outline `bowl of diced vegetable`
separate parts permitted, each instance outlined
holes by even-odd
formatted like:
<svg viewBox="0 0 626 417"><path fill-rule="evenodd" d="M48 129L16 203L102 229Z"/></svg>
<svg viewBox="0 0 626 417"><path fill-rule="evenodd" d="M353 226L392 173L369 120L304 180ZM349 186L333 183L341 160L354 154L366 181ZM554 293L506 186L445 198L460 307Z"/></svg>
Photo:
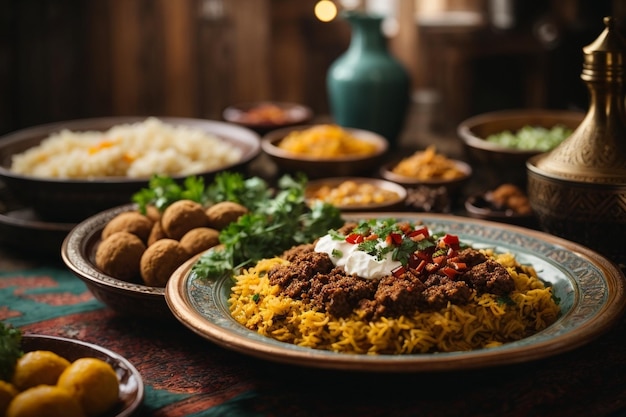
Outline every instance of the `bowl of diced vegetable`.
<svg viewBox="0 0 626 417"><path fill-rule="evenodd" d="M539 109L513 109L484 113L469 118L463 121L458 125L457 134L464 144L470 161L475 165L497 171L501 181L519 183L525 183L526 171L525 164L528 158L537 154L550 151L570 135L583 120L585 113L577 111L567 110Z"/></svg>

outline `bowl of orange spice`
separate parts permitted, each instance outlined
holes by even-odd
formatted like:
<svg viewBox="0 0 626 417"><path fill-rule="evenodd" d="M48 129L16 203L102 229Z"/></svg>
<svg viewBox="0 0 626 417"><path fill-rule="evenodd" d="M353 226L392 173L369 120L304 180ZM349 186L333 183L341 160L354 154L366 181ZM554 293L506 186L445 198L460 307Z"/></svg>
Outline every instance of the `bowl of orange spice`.
<svg viewBox="0 0 626 417"><path fill-rule="evenodd" d="M424 150L419 150L409 156L382 166L380 173L384 179L400 184L406 187L418 186L437 187L445 187L449 195L453 194L460 190L472 175L472 169L470 165L464 161L452 159L440 153L438 153L434 145L430 145Z"/></svg>
<svg viewBox="0 0 626 417"><path fill-rule="evenodd" d="M333 124L316 124L279 129L268 133L262 138L261 145L262 149L278 167L279 171L292 174L300 172L306 174L309 179L354 176L370 173L378 167L387 151L389 146L387 140L379 134L362 129L348 128Z"/></svg>

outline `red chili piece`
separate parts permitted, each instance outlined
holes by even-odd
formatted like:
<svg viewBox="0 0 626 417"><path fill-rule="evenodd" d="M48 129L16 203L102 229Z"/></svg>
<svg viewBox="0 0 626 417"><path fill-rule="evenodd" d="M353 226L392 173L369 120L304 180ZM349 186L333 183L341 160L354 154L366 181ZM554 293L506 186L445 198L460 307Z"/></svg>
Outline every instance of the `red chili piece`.
<svg viewBox="0 0 626 417"><path fill-rule="evenodd" d="M452 278L458 274L459 272L455 269L449 266L446 266L441 269L444 274L450 278Z"/></svg>
<svg viewBox="0 0 626 417"><path fill-rule="evenodd" d="M422 235L425 237L423 238L429 237L429 233L427 228L423 227L425 228L420 228L412 231L408 234L409 238L418 237L416 236Z"/></svg>
<svg viewBox="0 0 626 417"><path fill-rule="evenodd" d="M443 236L442 240L445 244L451 248L456 249L458 249L460 245L459 237L455 235L447 234Z"/></svg>
<svg viewBox="0 0 626 417"><path fill-rule="evenodd" d="M361 243L365 240L363 235L354 233L349 235L346 238L346 242L353 244L357 244Z"/></svg>
<svg viewBox="0 0 626 417"><path fill-rule="evenodd" d="M406 270L404 266L401 265L395 268L391 271L393 276L395 277L399 277L406 272Z"/></svg>

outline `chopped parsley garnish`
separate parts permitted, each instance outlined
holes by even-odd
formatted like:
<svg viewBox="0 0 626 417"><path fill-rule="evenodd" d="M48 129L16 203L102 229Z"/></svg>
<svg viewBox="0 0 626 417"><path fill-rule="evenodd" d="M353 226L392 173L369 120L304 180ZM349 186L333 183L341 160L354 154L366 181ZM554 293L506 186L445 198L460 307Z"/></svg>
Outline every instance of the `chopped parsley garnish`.
<svg viewBox="0 0 626 417"><path fill-rule="evenodd" d="M379 251L381 250L377 247L378 245L378 241L376 240L368 240L363 242L359 243L358 248L359 250L364 252L372 256L377 256Z"/></svg>
<svg viewBox="0 0 626 417"><path fill-rule="evenodd" d="M403 266L407 266L409 260L413 253L414 253L420 249L420 246L424 246L423 250L427 247L434 246L434 243L429 241L425 239L428 245L419 245L420 242L416 242L409 239L404 239L399 246L395 247L393 251L392 259L400 262Z"/></svg>
<svg viewBox="0 0 626 417"><path fill-rule="evenodd" d="M334 241L335 240L341 241L345 240L345 236L340 233L336 230L332 229L334 230L329 230L328 233Z"/></svg>
<svg viewBox="0 0 626 417"><path fill-rule="evenodd" d="M364 240L358 244L358 249L380 260L384 259L389 252L392 252L392 259L400 262L403 266L407 266L412 255L419 250L425 250L436 245L436 239L426 236L421 239L415 239L407 238L406 234L415 231L415 225L409 224L405 222L399 222L393 218L387 218L383 219L373 219L362 221L350 232L350 236L359 235L364 236ZM385 242L389 240L388 245L381 245L381 241ZM368 237L375 236L375 239L368 239ZM342 236L344 240L347 236Z"/></svg>

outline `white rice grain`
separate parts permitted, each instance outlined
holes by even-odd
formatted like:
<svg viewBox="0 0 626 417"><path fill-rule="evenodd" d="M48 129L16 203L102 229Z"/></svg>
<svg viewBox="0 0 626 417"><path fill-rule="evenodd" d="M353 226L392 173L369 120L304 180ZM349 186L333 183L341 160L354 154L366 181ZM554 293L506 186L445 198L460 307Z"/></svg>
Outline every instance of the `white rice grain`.
<svg viewBox="0 0 626 417"><path fill-rule="evenodd" d="M236 162L242 157L240 149L203 130L186 126L166 124L156 118L150 118L138 123L117 125L104 132L74 132L66 129L51 135L36 146L13 156L11 169L14 173L46 178L77 179L89 179L101 177L115 177L146 178L155 174L168 175L191 175L225 166Z"/></svg>

